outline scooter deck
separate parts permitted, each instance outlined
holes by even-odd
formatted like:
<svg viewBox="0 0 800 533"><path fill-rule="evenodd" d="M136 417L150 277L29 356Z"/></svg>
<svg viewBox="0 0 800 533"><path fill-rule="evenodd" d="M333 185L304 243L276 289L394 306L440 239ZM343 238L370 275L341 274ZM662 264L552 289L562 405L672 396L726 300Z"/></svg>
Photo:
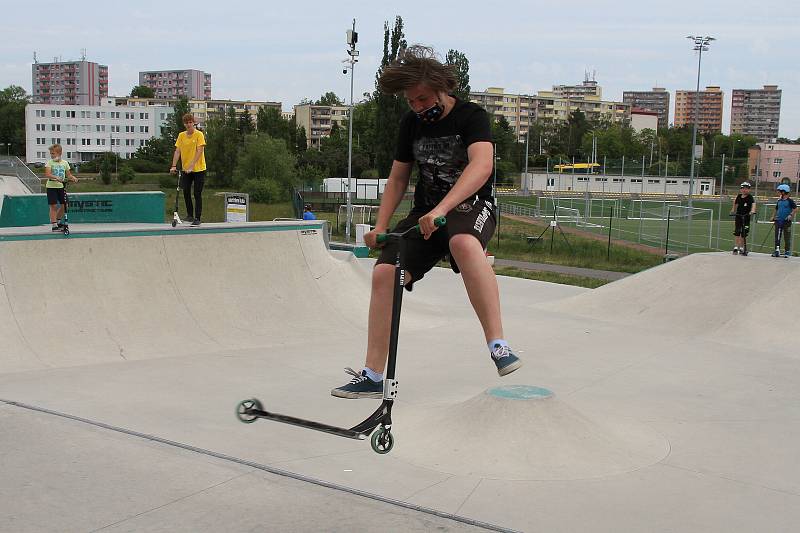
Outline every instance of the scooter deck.
<svg viewBox="0 0 800 533"><path fill-rule="evenodd" d="M297 426L327 433L342 437L360 440L366 439L370 434L362 432L321 423L281 414L269 412L257 409L247 409L246 414L291 425Z"/></svg>

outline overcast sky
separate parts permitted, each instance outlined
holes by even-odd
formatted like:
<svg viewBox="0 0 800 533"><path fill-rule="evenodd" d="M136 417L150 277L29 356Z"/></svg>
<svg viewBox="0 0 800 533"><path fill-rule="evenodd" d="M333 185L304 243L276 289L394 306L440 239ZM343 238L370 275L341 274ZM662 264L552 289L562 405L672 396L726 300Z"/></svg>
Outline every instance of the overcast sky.
<svg viewBox="0 0 800 533"><path fill-rule="evenodd" d="M373 91L375 73L382 54L384 22L402 15L407 42L431 45L444 56L449 48L465 53L470 62L470 85L475 92L494 85L512 93L534 94L553 85L581 83L585 72L594 73L606 99L622 100L622 90L648 90L657 85L669 89L673 106L675 89L695 89L697 58L685 36L692 34L712 35L718 39L703 57L701 85L720 85L725 94L723 133L728 133L731 89L776 84L783 90L780 136L800 138L800 59L798 39L800 0L671 0L667 1L619 0L460 2L405 0L397 3L353 1L257 2L226 1L158 2L143 0L122 3L89 1L28 3L0 0L3 39L0 49L0 87L16 84L31 92L31 66L34 50L41 62L78 59L84 47L89 60L108 65L110 94L125 96L138 81L138 71L192 68L211 73L213 98L281 101L285 111L304 98L315 99L330 90L349 102L349 77L342 74L341 61L346 58L345 33L355 17L361 55L355 71L356 102L364 91Z"/></svg>

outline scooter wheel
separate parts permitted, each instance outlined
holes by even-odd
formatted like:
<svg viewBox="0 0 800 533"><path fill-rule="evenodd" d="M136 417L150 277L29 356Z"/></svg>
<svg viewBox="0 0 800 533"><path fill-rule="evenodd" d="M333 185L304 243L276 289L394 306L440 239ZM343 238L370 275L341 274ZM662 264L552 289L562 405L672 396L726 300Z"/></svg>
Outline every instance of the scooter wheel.
<svg viewBox="0 0 800 533"><path fill-rule="evenodd" d="M254 399L242 400L237 406L236 411L236 415L239 420L244 423L253 423L258 417L249 413L250 410L263 410L263 407L261 403L258 399L252 398Z"/></svg>
<svg viewBox="0 0 800 533"><path fill-rule="evenodd" d="M171 223L171 224L173 228L176 227L177 223L177 222L174 218Z"/></svg>
<svg viewBox="0 0 800 533"><path fill-rule="evenodd" d="M63 231L63 233L65 236L69 236L70 235L70 231L68 227L65 227Z"/></svg>
<svg viewBox="0 0 800 533"><path fill-rule="evenodd" d="M390 452L393 447L394 439L390 431L384 428L380 428L373 433L371 440L372 449L379 454L385 454Z"/></svg>

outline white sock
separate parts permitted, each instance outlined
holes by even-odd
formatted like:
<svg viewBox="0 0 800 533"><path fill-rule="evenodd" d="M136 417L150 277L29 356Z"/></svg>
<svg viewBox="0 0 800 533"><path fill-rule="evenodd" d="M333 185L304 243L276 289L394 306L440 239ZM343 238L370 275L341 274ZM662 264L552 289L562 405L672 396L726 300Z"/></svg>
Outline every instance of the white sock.
<svg viewBox="0 0 800 533"><path fill-rule="evenodd" d="M490 341L487 345L488 347L490 352L493 352L496 345L500 345L503 346L508 347L508 343L503 339L495 339Z"/></svg>
<svg viewBox="0 0 800 533"><path fill-rule="evenodd" d="M367 367L364 367L364 371L369 379L375 382L382 382L384 378L382 373L378 373L374 371Z"/></svg>

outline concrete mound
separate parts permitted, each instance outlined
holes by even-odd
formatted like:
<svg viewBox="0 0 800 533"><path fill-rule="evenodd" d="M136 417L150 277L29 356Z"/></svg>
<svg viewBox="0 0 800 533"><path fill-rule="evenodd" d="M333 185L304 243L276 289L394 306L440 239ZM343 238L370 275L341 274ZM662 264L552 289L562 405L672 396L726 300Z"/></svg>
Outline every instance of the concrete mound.
<svg viewBox="0 0 800 533"><path fill-rule="evenodd" d="M547 389L519 385L491 388L462 403L432 413L416 415L414 421L403 421L403 428L417 428L417 433L397 441L396 456L418 466L456 475L467 475L493 479L520 480L570 480L605 477L635 470L658 462L668 455L669 446L663 436L645 425L629 420L585 416L557 398Z"/></svg>
<svg viewBox="0 0 800 533"><path fill-rule="evenodd" d="M800 298L800 263L797 259L773 258L764 254L751 254L745 258L726 253L702 253L690 255L593 290L549 305L549 309L637 327L661 329L686 335L705 336L742 345L771 349L781 345L785 339L777 332L794 330L795 326L794 310ZM753 328L754 322L762 319L769 322L770 328Z"/></svg>

